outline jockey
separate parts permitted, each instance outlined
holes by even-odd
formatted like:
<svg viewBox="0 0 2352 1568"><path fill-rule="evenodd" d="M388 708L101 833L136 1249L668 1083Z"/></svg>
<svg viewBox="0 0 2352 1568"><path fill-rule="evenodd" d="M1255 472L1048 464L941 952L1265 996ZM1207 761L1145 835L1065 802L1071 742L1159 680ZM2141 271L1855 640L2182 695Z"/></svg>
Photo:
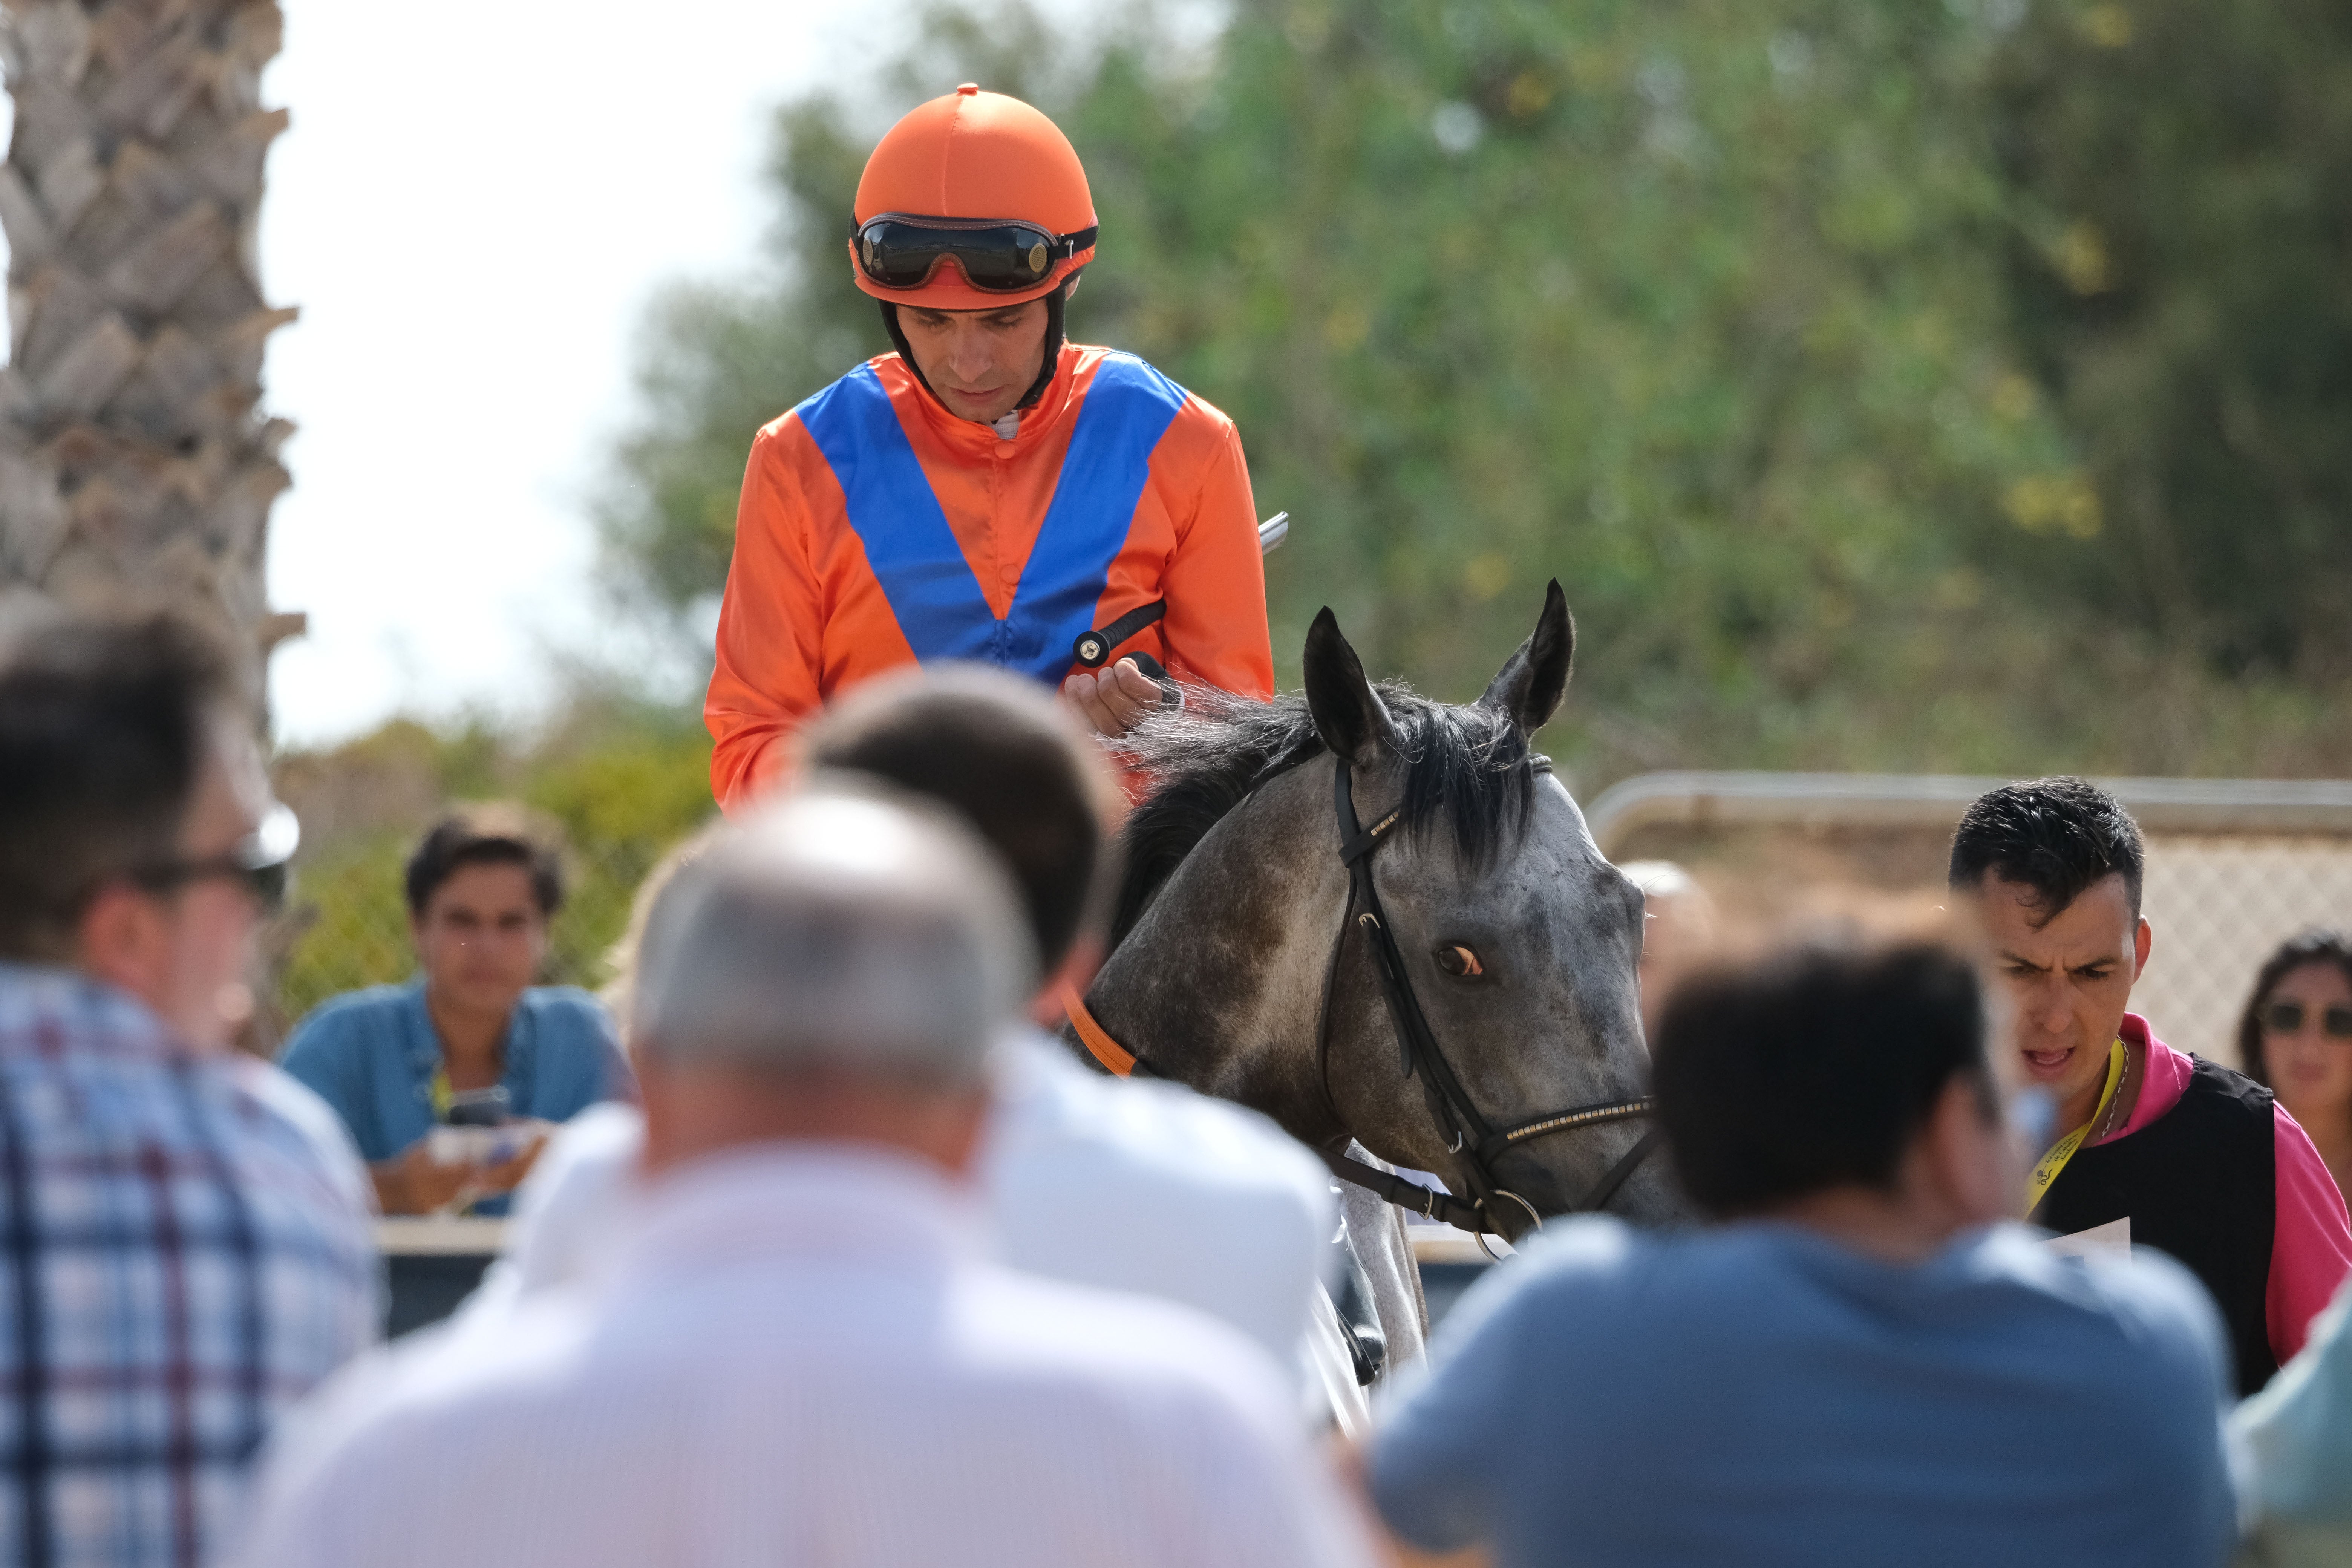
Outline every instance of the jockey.
<svg viewBox="0 0 2352 1568"><path fill-rule="evenodd" d="M707 705L715 796L730 811L757 795L785 766L789 735L831 697L876 674L919 660L980 659L1054 685L1099 734L1119 735L1163 700L1162 672L1252 695L1271 694L1272 665L1253 497L1238 434L1229 418L1132 355L1064 341L1065 307L1095 248L1097 223L1083 166L1059 129L1030 105L968 85L913 110L880 141L859 181L850 248L856 286L876 300L897 352L868 361L759 431L747 465Z"/></svg>

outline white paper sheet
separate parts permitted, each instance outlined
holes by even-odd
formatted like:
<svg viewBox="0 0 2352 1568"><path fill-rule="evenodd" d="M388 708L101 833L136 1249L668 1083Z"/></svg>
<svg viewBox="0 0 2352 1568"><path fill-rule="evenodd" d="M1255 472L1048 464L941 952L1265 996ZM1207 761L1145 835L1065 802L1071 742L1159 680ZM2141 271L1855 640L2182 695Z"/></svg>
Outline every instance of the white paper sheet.
<svg viewBox="0 0 2352 1568"><path fill-rule="evenodd" d="M2043 1245L2064 1256L2129 1256L2131 1246L2130 1218L2125 1217L2075 1233L2049 1238Z"/></svg>

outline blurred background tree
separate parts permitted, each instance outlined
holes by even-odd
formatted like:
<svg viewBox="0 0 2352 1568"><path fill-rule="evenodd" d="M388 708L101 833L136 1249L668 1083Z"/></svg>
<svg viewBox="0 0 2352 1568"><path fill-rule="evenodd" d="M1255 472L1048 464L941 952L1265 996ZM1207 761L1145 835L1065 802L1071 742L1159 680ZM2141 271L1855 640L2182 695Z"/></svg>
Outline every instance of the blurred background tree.
<svg viewBox="0 0 2352 1568"><path fill-rule="evenodd" d="M724 574L751 432L886 342L840 251L862 153L897 112L965 79L1033 98L1068 128L1093 177L1106 242L1072 314L1077 336L1139 351L1240 421L1263 510L1295 513L1293 542L1269 563L1276 653L1288 678L1312 610L1330 602L1374 663L1450 696L1470 692L1523 630L1544 576L1563 577L1584 634L1570 756L1587 784L1644 766L1735 765L2242 773L2345 767L2352 744L2325 716L2340 675L2347 552L2341 442L2346 289L2340 192L2350 21L2308 4L2042 0L1672 0L1429 5L1405 0L1239 0L1206 47L1183 48L1149 7L1099 38L1073 43L1025 8L939 9L867 90L809 96L780 110L771 175L779 217L760 281L678 289L648 321L639 420L602 510L613 574L648 607L699 627Z"/></svg>
<svg viewBox="0 0 2352 1568"><path fill-rule="evenodd" d="M2352 665L2352 8L2306 0L2139 0L2037 9L2000 48L1989 97L2000 161L2017 197L2009 258L2015 343L2083 452L2098 506L2070 531L2084 536L2046 580L2060 608L2084 605L2198 654L2221 674L2298 672L2326 681ZM2050 500L2021 493L2013 510L2032 527Z"/></svg>
<svg viewBox="0 0 2352 1568"><path fill-rule="evenodd" d="M2286 775L2352 772L2352 13L2305 0L1238 0L1213 19L1167 0L1074 39L1024 5L936 8L871 75L782 106L768 176L777 219L750 281L680 285L647 315L639 405L599 509L612 584L636 612L704 656L751 433L887 342L846 274L846 216L864 153L898 113L967 79L1032 99L1069 130L1093 178L1105 243L1071 313L1076 336L1141 353L1241 423L1262 512L1290 510L1297 528L1268 567L1276 658L1286 685L1313 610L1331 603L1371 664L1450 698L1473 695L1530 623L1546 576L1561 577L1581 622L1575 699L1548 741L1586 791L1646 767L1735 766ZM637 872L709 809L694 712L593 694L535 741L402 727L288 768L319 847L308 881L321 911L296 958L295 1005L359 978L331 939L340 921L375 921L394 974L407 965L394 868L432 804L457 795L518 795L564 819L586 880L559 937L558 973L590 980Z"/></svg>

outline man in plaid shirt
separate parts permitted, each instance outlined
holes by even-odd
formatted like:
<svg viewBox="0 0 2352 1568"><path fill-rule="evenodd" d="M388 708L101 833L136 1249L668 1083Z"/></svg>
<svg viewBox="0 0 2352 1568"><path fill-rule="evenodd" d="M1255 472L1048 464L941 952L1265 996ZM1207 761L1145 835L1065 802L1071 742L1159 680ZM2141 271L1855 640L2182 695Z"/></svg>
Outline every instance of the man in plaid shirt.
<svg viewBox="0 0 2352 1568"><path fill-rule="evenodd" d="M364 1173L331 1112L273 1068L227 1048L252 1004L243 983L250 932L265 902L280 889L294 836L291 816L270 804L259 758L214 651L186 626L156 619L17 625L0 653L0 1564L203 1564L219 1554L237 1528L247 1463L276 1416L374 1336L378 1297Z"/></svg>

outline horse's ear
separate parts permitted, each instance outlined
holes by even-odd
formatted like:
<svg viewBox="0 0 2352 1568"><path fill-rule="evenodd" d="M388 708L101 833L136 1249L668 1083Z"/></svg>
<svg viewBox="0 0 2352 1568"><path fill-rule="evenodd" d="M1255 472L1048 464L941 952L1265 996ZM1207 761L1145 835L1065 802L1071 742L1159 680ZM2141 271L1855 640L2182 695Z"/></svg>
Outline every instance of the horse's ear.
<svg viewBox="0 0 2352 1568"><path fill-rule="evenodd" d="M1544 607L1533 632L1507 661L1480 700L1481 705L1510 715L1523 735L1531 735L1554 715L1562 699L1570 676L1574 641L1574 625L1559 584L1555 578L1549 583Z"/></svg>
<svg viewBox="0 0 2352 1568"><path fill-rule="evenodd" d="M1364 767L1376 763L1382 751L1399 751L1392 719L1365 675L1360 658L1340 632L1332 611L1327 606L1320 611L1309 629L1303 654L1307 704L1320 739L1332 752Z"/></svg>

